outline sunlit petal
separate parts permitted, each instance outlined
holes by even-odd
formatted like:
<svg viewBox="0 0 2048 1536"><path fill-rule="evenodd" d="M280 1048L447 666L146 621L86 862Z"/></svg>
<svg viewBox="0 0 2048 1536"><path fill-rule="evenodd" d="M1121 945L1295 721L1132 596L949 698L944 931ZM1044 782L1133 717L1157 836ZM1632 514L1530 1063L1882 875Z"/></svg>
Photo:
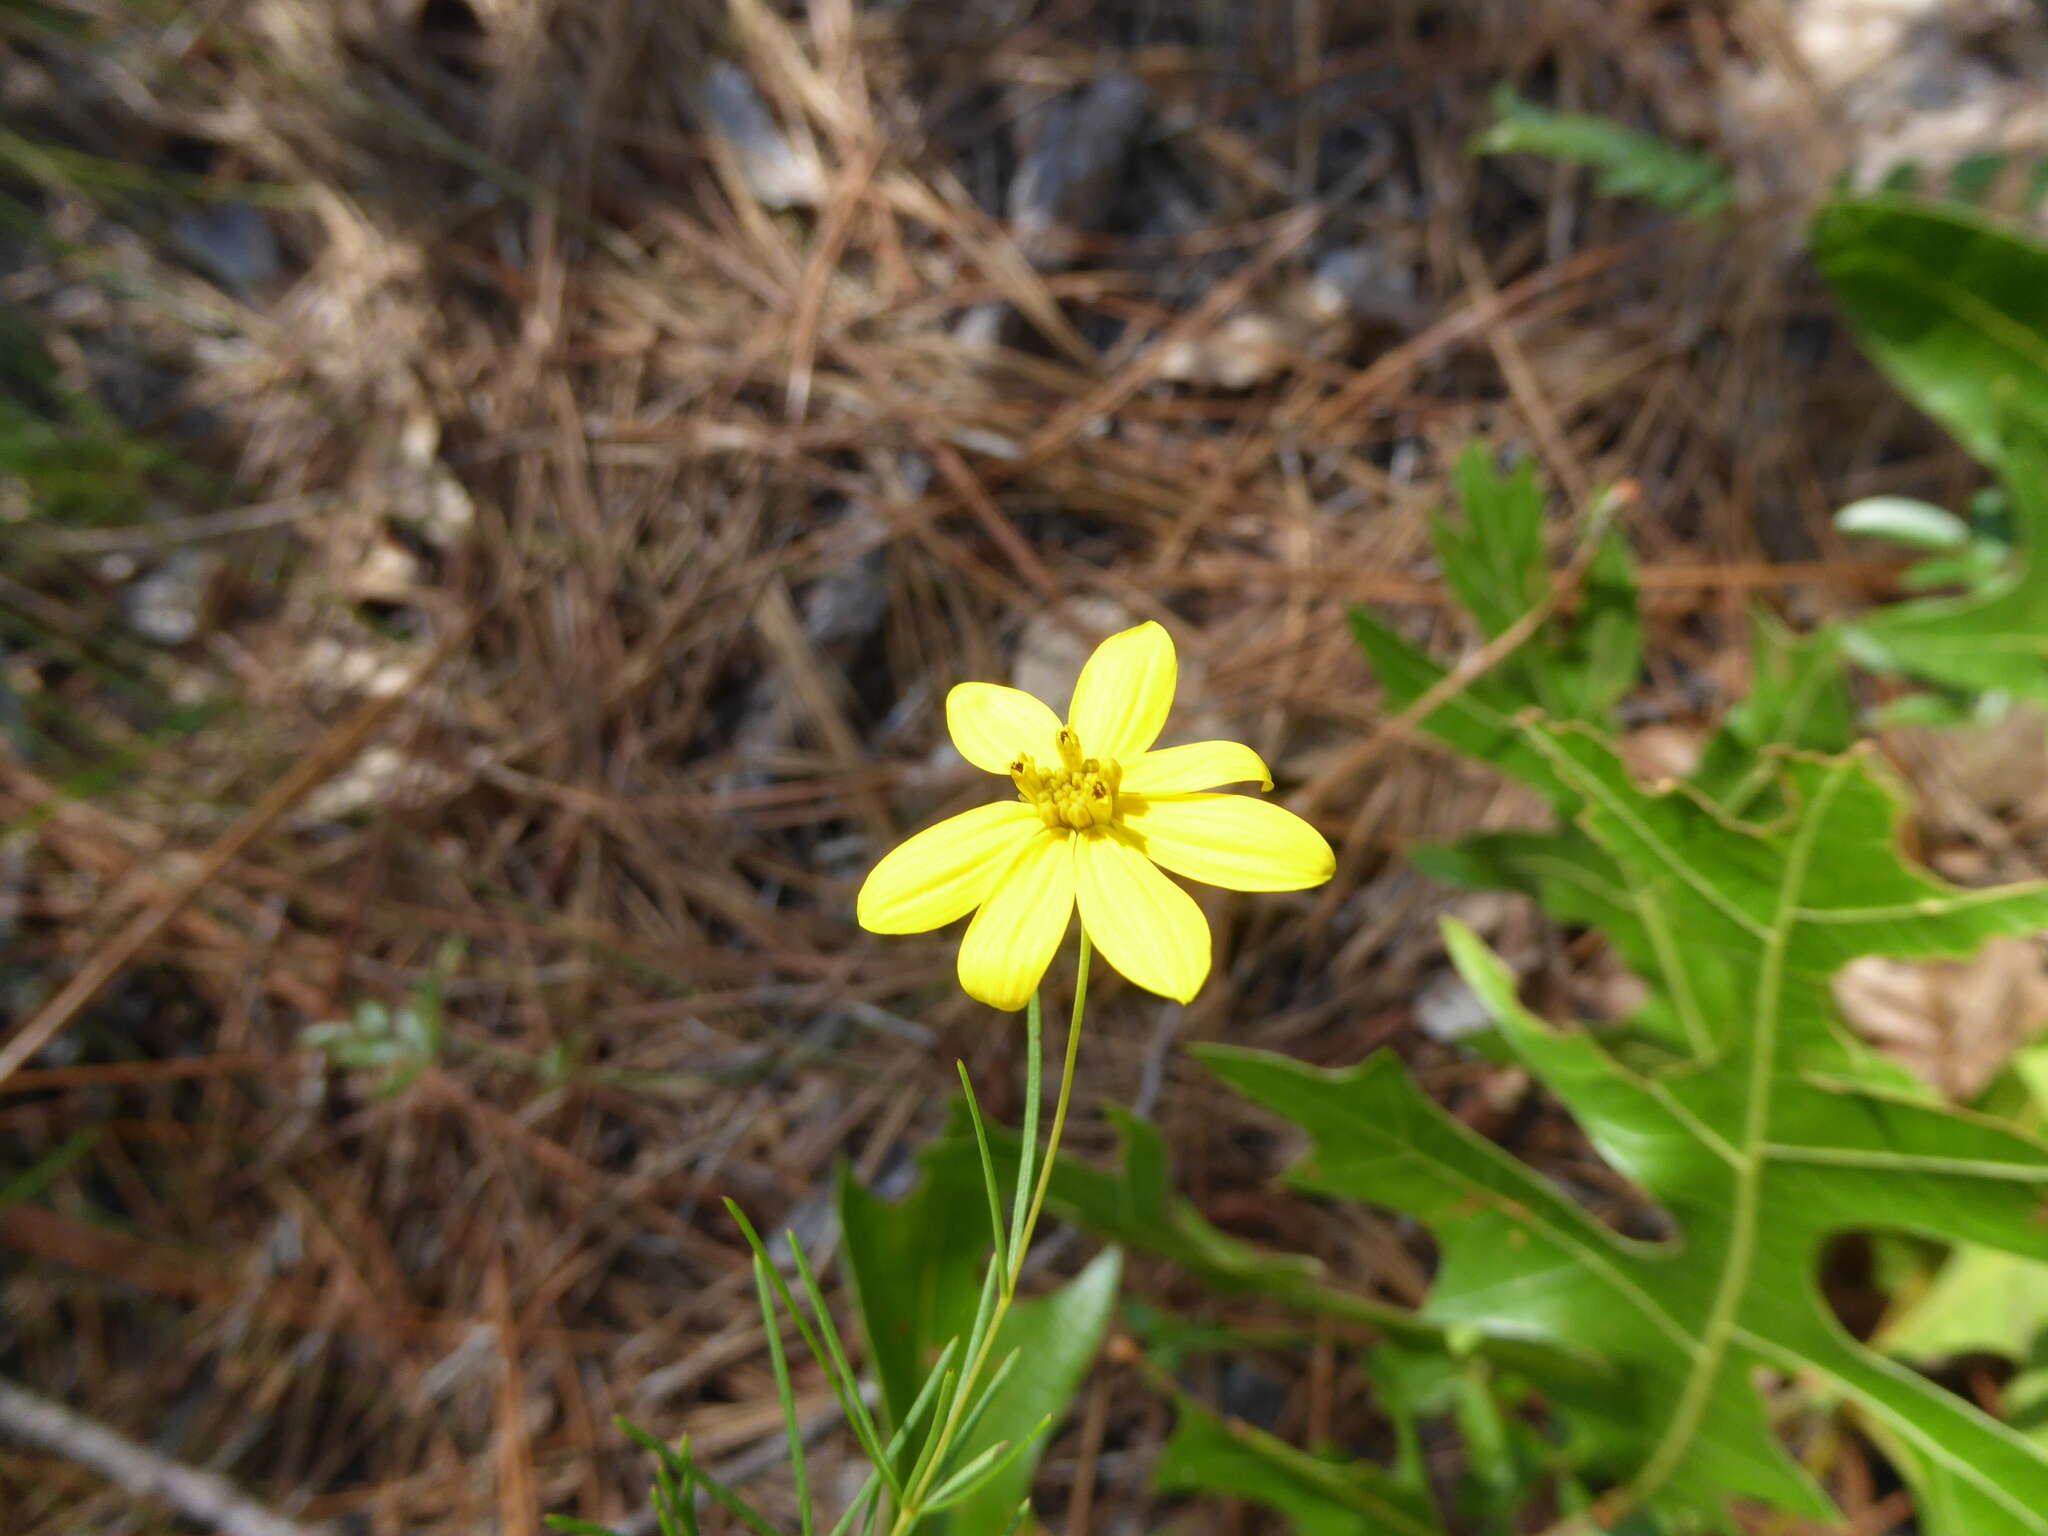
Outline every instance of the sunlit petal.
<svg viewBox="0 0 2048 1536"><path fill-rule="evenodd" d="M1207 741L1147 752L1122 764L1122 790L1135 794L1161 794L1206 790L1228 784L1255 782L1265 789L1273 787L1269 771L1256 752L1239 742Z"/></svg>
<svg viewBox="0 0 2048 1536"><path fill-rule="evenodd" d="M1082 923L1092 943L1116 970L1141 987L1186 1003L1202 986L1210 968L1211 942L1207 921L1190 896L1162 874L1135 846L1135 841L1115 828L1077 838L1075 883Z"/></svg>
<svg viewBox="0 0 2048 1536"><path fill-rule="evenodd" d="M1272 802L1245 795L1189 794L1154 797L1123 796L1120 801L1125 827L1139 839L1145 855L1166 869L1196 881L1240 891L1279 891L1303 889L1324 883L1334 873L1335 861L1331 846L1311 824Z"/></svg>
<svg viewBox="0 0 2048 1536"><path fill-rule="evenodd" d="M1023 1008L1038 985L1068 927L1075 903L1074 837L1041 827L1000 872L966 933L958 955L958 976L965 992L994 1009L1012 1011Z"/></svg>
<svg viewBox="0 0 2048 1536"><path fill-rule="evenodd" d="M1041 764L1058 761L1056 740L1061 724L1051 709L1035 697L1015 688L969 681L955 686L947 696L947 723L955 748L972 764L987 771L1006 774L1019 753L1032 754Z"/></svg>
<svg viewBox="0 0 2048 1536"><path fill-rule="evenodd" d="M1106 638L1086 661L1075 687L1068 722L1078 734L1083 751L1094 758L1121 760L1145 752L1157 737L1172 707L1177 677L1177 661L1173 641L1163 626L1149 621Z"/></svg>
<svg viewBox="0 0 2048 1536"><path fill-rule="evenodd" d="M982 903L998 876L1033 832L1045 830L1043 821L1033 808L1015 800L985 805L945 820L899 844L874 867L861 887L857 900L857 921L871 932L896 934L924 932L954 921Z"/></svg>

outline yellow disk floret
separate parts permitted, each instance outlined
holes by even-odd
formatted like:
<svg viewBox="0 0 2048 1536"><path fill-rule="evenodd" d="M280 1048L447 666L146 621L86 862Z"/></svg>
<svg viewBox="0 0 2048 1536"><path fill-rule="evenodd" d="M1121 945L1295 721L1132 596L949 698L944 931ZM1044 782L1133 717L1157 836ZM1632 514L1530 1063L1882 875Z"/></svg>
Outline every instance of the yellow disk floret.
<svg viewBox="0 0 2048 1536"><path fill-rule="evenodd" d="M1021 754L1010 764L1010 773L1022 800L1035 809L1047 827L1057 831L1083 831L1113 823L1117 818L1117 789L1122 773L1117 761L1083 757L1076 734L1069 728L1060 730L1057 741L1064 765L1049 772L1041 769L1030 754Z"/></svg>

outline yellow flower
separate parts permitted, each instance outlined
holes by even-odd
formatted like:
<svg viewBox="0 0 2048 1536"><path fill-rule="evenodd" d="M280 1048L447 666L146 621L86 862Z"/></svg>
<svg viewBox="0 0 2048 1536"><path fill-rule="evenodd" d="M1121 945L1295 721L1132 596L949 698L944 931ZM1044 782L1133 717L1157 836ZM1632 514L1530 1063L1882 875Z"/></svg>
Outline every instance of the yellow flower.
<svg viewBox="0 0 2048 1536"><path fill-rule="evenodd" d="M1262 760L1247 746L1217 740L1151 751L1172 705L1178 668L1172 639L1159 624L1148 622L1107 638L1091 655L1077 681L1065 726L1039 699L1013 688L971 682L954 687L947 699L948 729L957 748L974 766L1010 777L1018 796L954 816L910 838L879 861L859 892L857 911L861 926L878 933L927 932L974 911L958 954L959 981L970 995L997 1009L1016 1010L1028 1002L1062 939L1077 905L1086 936L1110 965L1144 988L1185 1002L1196 995L1210 968L1210 932L1197 904L1160 870L1241 891L1283 891L1317 886L1333 874L1335 860L1326 839L1294 813L1251 796L1201 793L1218 785L1271 779Z"/></svg>

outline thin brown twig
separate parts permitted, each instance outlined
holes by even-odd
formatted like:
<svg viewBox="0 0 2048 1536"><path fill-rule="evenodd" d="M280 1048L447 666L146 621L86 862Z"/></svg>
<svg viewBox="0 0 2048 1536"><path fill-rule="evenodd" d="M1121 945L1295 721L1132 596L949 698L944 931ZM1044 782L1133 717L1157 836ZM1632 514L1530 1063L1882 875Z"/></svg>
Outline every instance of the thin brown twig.
<svg viewBox="0 0 2048 1536"><path fill-rule="evenodd" d="M79 1413L6 1380L0 1378L0 1431L95 1471L136 1497L161 1500L187 1519L230 1536L326 1536L333 1527L303 1525L283 1518L238 1492L225 1478L177 1463Z"/></svg>

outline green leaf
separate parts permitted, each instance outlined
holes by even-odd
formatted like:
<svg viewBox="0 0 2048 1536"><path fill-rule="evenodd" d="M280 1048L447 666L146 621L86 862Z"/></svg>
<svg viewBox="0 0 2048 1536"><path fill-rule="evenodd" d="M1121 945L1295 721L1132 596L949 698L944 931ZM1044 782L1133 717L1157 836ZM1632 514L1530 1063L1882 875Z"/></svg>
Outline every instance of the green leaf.
<svg viewBox="0 0 2048 1536"><path fill-rule="evenodd" d="M2018 1373L2007 1383L2003 1394L2006 1411L2013 1427L2048 1450L2048 1366L2035 1366Z"/></svg>
<svg viewBox="0 0 2048 1536"><path fill-rule="evenodd" d="M1604 721L1623 697L1637 684L1642 664L1642 632L1632 558L1619 530L1604 534L1582 576L1578 609L1574 621L1562 627L1553 624L1547 637L1554 649L1549 671L1557 689L1545 706L1559 719Z"/></svg>
<svg viewBox="0 0 2048 1536"><path fill-rule="evenodd" d="M1959 553L1922 560L1901 573L1899 579L1901 587L1910 592L1924 592L1943 587L1960 587L1971 596L1981 596L2003 577L2010 563L2012 548L2003 539L1975 538Z"/></svg>
<svg viewBox="0 0 2048 1536"><path fill-rule="evenodd" d="M815 1520L802 1431L797 1412L793 1387L788 1371L774 1291L770 1280L771 1266L758 1251L752 1260L757 1294L779 1402L783 1411L785 1435L790 1454L795 1496L799 1507L802 1536L813 1536Z"/></svg>
<svg viewBox="0 0 2048 1536"><path fill-rule="evenodd" d="M1534 700L1559 719L1602 721L1635 683L1641 667L1642 632L1632 562L1619 532L1605 532L1582 574L1576 612L1569 620L1556 618L1422 720L1421 727L1468 755L1479 757L1556 799L1558 790L1541 758L1528 750L1514 718ZM1502 474L1485 446L1475 444L1460 457L1455 472L1463 520L1439 513L1432 520L1432 538L1447 582L1490 639L1503 633L1548 597L1553 579L1545 548L1545 496L1530 464ZM1380 680L1388 708L1404 710L1448 673L1362 607L1350 610L1353 635Z"/></svg>
<svg viewBox="0 0 2048 1536"><path fill-rule="evenodd" d="M1099 1169L1065 1154L1057 1161L1046 1199L1050 1211L1103 1239L1162 1258L1222 1295L1259 1294L1328 1317L1367 1327L1427 1350L1447 1349L1441 1328L1408 1310L1331 1284L1322 1263L1311 1255L1272 1251L1231 1236L1212 1225L1191 1201L1174 1192L1164 1139L1154 1124L1113 1103L1102 1110L1117 1128L1121 1153L1116 1169ZM999 1155L1006 1155L1012 1133L995 1127Z"/></svg>
<svg viewBox="0 0 2048 1536"><path fill-rule="evenodd" d="M1421 719L1420 727L1463 753L1488 762L1518 780L1554 797L1557 790L1542 759L1528 749L1514 721L1526 699L1496 676L1482 675ZM1379 679L1387 713L1403 711L1450 671L1418 650L1365 608L1353 607L1348 614L1354 638Z"/></svg>
<svg viewBox="0 0 2048 1536"><path fill-rule="evenodd" d="M1743 700L1731 708L1705 747L1691 781L1730 814L1755 819L1774 808L1757 803L1777 774L1769 750L1779 747L1838 754L1856 740L1855 709L1842 665L1839 635L1829 627L1800 638L1764 609L1751 614L1751 685Z"/></svg>
<svg viewBox="0 0 2048 1536"><path fill-rule="evenodd" d="M888 1204L843 1177L839 1199L846 1255L868 1353L881 1387L886 1421L899 1426L947 1341L969 1333L981 1294L983 1273L992 1249L989 1208L978 1152L970 1141L961 1151L926 1156L920 1188L902 1202ZM959 1439L941 1476L949 1476L998 1443L1018 1446L1046 1416L1063 1415L1094 1362L1115 1303L1121 1271L1121 1254L1110 1248L1055 1293L1013 1305L995 1337L992 1360L1017 1352L1019 1360L979 1412L972 1433ZM1031 1445L929 1528L969 1533L1002 1528L1028 1490L1044 1443Z"/></svg>
<svg viewBox="0 0 2048 1536"><path fill-rule="evenodd" d="M1986 1247L1963 1244L1950 1255L1926 1290L1888 1318L1874 1343L1899 1358L1932 1365L1956 1356L1977 1353L1995 1355L2023 1363L2033 1359L2048 1360L2048 1264ZM2037 1043L2019 1052L2006 1075L2024 1097L2012 1119L2022 1129L2038 1134L2048 1127L2048 1044ZM2017 1411L2008 1392L2008 1411Z"/></svg>
<svg viewBox="0 0 2048 1536"><path fill-rule="evenodd" d="M1873 727L1882 730L1902 728L1943 729L1996 722L1996 714L1987 721L1980 700L1963 694L1940 692L1921 692L1901 696L1873 709L1870 717Z"/></svg>
<svg viewBox="0 0 2048 1536"><path fill-rule="evenodd" d="M980 1293L984 1257L990 1249L987 1209L978 1165L966 1159L926 1160L922 1182L911 1197L894 1204L876 1198L843 1173L838 1195L845 1256L867 1347L867 1359L880 1387L884 1422L900 1425L946 1342L968 1331Z"/></svg>
<svg viewBox="0 0 2048 1536"><path fill-rule="evenodd" d="M1840 199L1822 208L1812 226L1811 245L1817 262L1843 306L1866 351L1908 398L1944 425L1977 457L1994 465L2001 462L2008 415L2018 413L2039 421L2048 413L2048 250L1971 211L1895 197Z"/></svg>
<svg viewBox="0 0 2048 1536"><path fill-rule="evenodd" d="M1454 478L1465 514L1461 521L1439 511L1431 517L1431 535L1447 583L1489 637L1498 635L1546 597L1549 585L1545 538L1545 492L1527 458L1506 474L1496 469L1492 451L1477 441L1463 451L1454 468Z"/></svg>
<svg viewBox="0 0 2048 1536"><path fill-rule="evenodd" d="M1501 634L1548 598L1552 579L1545 547L1545 492L1528 460L1503 474L1485 444L1474 443L1461 454L1453 472L1464 517L1457 520L1439 511L1431 520L1432 539L1447 582L1490 639ZM1573 622L1547 625L1494 670L1498 687L1535 702L1559 719L1600 720L1635 682L1640 667L1641 633L1631 564L1622 538L1611 532L1604 536L1584 575L1581 610Z"/></svg>
<svg viewBox="0 0 2048 1536"><path fill-rule="evenodd" d="M1050 1212L1110 1241L1167 1259L1222 1294L1281 1293L1322 1274L1322 1265L1310 1256L1272 1253L1224 1233L1208 1222L1191 1202L1173 1192L1164 1139L1154 1124L1113 1103L1103 1109L1117 1129L1120 1153L1116 1169L1095 1168L1069 1155L1058 1158L1046 1195ZM1016 1134L1003 1126L990 1126L988 1132L998 1166L1015 1166ZM932 1164L962 1156L958 1106L952 1140L929 1155Z"/></svg>
<svg viewBox="0 0 2048 1536"><path fill-rule="evenodd" d="M2048 1332L2048 1264L1978 1245L1957 1250L1927 1289L1881 1333L1876 1341L1886 1352L1917 1363L1933 1365L1957 1356L1981 1353L2025 1361Z"/></svg>
<svg viewBox="0 0 2048 1536"><path fill-rule="evenodd" d="M1412 1311L1331 1283L1321 1262L1309 1255L1270 1251L1226 1234L1207 1221L1192 1202L1174 1192L1163 1136L1152 1123L1110 1103L1103 1110L1119 1130L1120 1158L1115 1169L1096 1168L1065 1153L1057 1160L1046 1198L1051 1213L1119 1246L1162 1257L1222 1295L1258 1294L1312 1313L1370 1329L1421 1351L1459 1353L1440 1325ZM1598 1361L1587 1355L1575 1361L1518 1340L1483 1341L1488 1353L1505 1364L1519 1366L1537 1359L1551 1375L1598 1370ZM927 1168L951 1163L948 1183L965 1181L965 1168L979 1151L963 1130L964 1109L956 1104L952 1137L926 1154ZM987 1130L999 1166L1013 1166L1014 1132L994 1125Z"/></svg>
<svg viewBox="0 0 2048 1536"><path fill-rule="evenodd" d="M1429 1223L1442 1257L1425 1315L1490 1336L1530 1337L1611 1362L1611 1377L1540 1382L1586 1466L1623 1481L1630 1499L1675 1524L1725 1520L1728 1500L1749 1497L1816 1520L1835 1518L1825 1498L1775 1439L1753 1382L1760 1369L1799 1375L1850 1401L1895 1450L1930 1536L2039 1536L2048 1530L2048 1457L1966 1403L1847 1339L1817 1289L1816 1266L1831 1236L1871 1225L2048 1260L2048 1147L2005 1126L1905 1096L1844 1038L1829 989L1835 971L1861 954L1960 958L1989 936L2048 927L2048 886L1958 890L1903 862L1897 848L1903 807L1865 755L1778 755L1771 795L1784 811L1768 823L1737 820L1690 786L1653 794L1634 785L1612 747L1587 731L1528 722L1528 742L1582 807L1580 828L1607 861L1601 911L1619 915L1611 932L1675 1022L1655 1070L1634 1068L1589 1034L1560 1034L1519 1006L1510 973L1467 932L1450 930L1453 958L1522 1063L1566 1103L1603 1156L1661 1206L1678 1235L1664 1244L1627 1239L1433 1104L1385 1053L1347 1072L1324 1072L1266 1053L1210 1047L1201 1055L1229 1083L1309 1131L1314 1151L1293 1176L1305 1189L1392 1207Z"/></svg>
<svg viewBox="0 0 2048 1536"><path fill-rule="evenodd" d="M1880 539L1904 548L1925 551L1958 550L1967 544L1972 534L1968 523L1945 509L1915 498L1892 495L1865 497L1839 509L1832 520L1839 533Z"/></svg>
<svg viewBox="0 0 2048 1536"><path fill-rule="evenodd" d="M1731 198L1726 173L1714 157L1677 148L1658 136L1633 130L1605 117L1557 112L1529 103L1504 84L1494 92L1493 104L1499 120L1473 140L1472 152L1479 154L1527 153L1596 169L1598 190L1604 195L1641 197L1658 206L1701 218L1726 207Z"/></svg>
<svg viewBox="0 0 2048 1536"><path fill-rule="evenodd" d="M1289 1515L1299 1536L1439 1536L1441 1529L1423 1495L1366 1462L1332 1463L1315 1458L1249 1425L1222 1420L1188 1398L1178 1398L1176 1429L1156 1464L1155 1483L1162 1491L1207 1493L1246 1499Z"/></svg>
<svg viewBox="0 0 2048 1536"><path fill-rule="evenodd" d="M1874 670L1906 674L1967 694L2003 693L2019 699L2048 700L2048 560L2042 556L2048 537L2048 421L2036 426L2013 417L2004 440L2010 508L2020 549L2001 575L1987 579L1964 595L1895 603L1871 612L1844 630L1844 643L1856 660Z"/></svg>

